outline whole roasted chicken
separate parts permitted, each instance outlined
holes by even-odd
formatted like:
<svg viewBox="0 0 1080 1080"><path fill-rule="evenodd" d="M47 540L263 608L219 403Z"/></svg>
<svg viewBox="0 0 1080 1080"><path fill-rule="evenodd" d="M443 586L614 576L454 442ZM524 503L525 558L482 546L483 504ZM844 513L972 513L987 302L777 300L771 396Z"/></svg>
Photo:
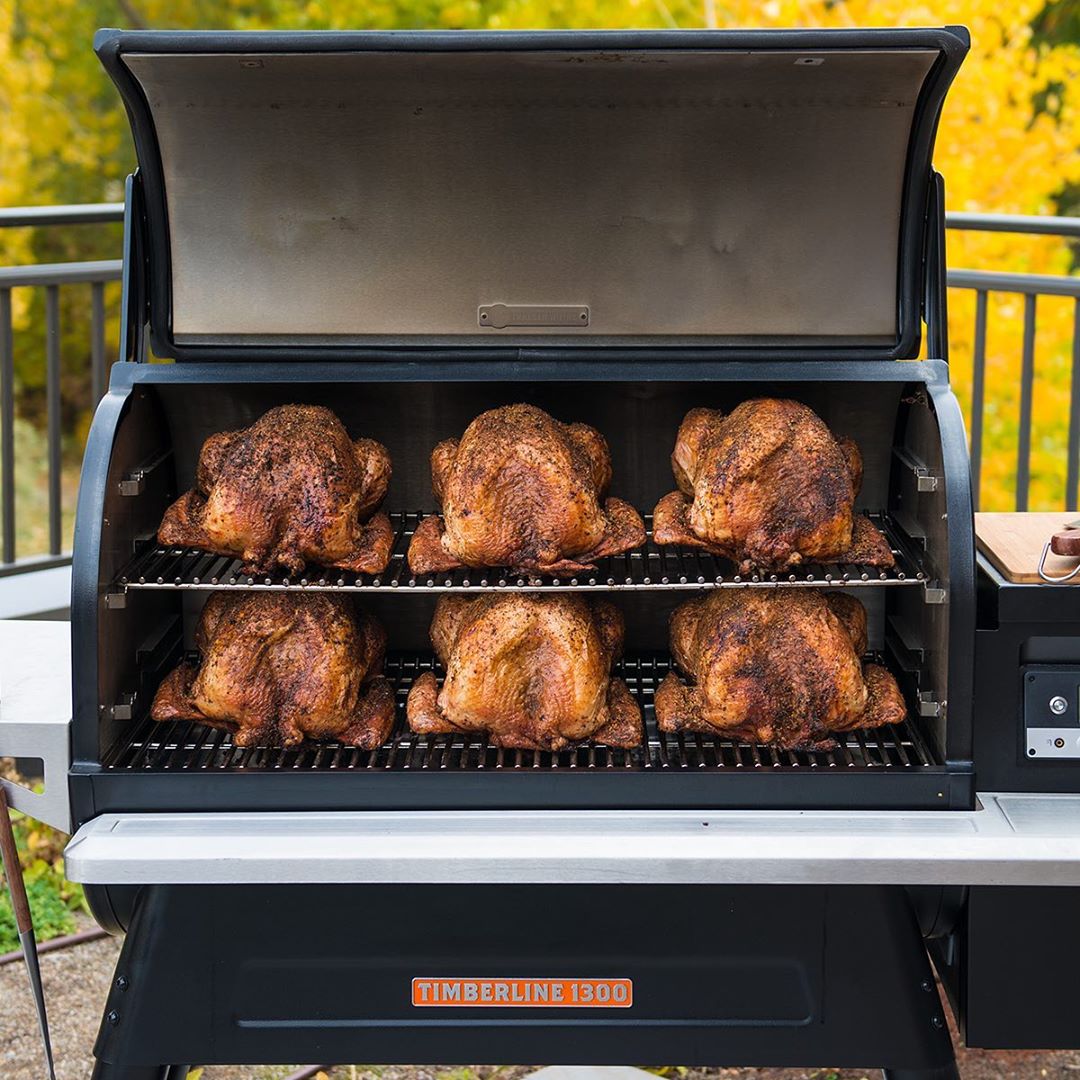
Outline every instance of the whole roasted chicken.
<svg viewBox="0 0 1080 1080"><path fill-rule="evenodd" d="M441 690L432 671L418 677L407 698L408 725L418 733L486 732L495 746L554 751L587 739L615 747L635 747L642 742L641 713L623 680L611 676L612 665L621 653L624 633L622 615L612 604L565 594L547 595L516 593L467 597L444 595L437 604L430 634L436 654L447 671Z"/></svg>
<svg viewBox="0 0 1080 1080"><path fill-rule="evenodd" d="M681 604L670 617L671 652L690 684L671 671L656 690L655 711L661 731L699 731L759 744L771 744L790 749L831 746L830 733L902 722L906 705L893 676L885 667L861 660L867 646L866 613L860 601L846 594L799 588L717 589Z"/></svg>
<svg viewBox="0 0 1080 1080"><path fill-rule="evenodd" d="M792 400L765 398L744 402L727 415L710 408L691 409L680 427L671 461L678 489L666 496L655 507L653 529L655 542L702 548L739 562L742 574L754 569L785 570L804 562L844 562L891 567L895 560L887 541L870 520L852 509L862 481L862 460L856 444L848 439L838 439L808 406Z"/></svg>
<svg viewBox="0 0 1080 1080"><path fill-rule="evenodd" d="M271 409L247 429L213 435L204 443L199 457L195 486L168 508L157 533L159 544L195 547L243 559L245 572L265 573L279 565L292 574L300 573L308 562L364 573L380 573L388 565L394 534L387 514L377 512L386 494L391 473L391 461L385 447L370 439L352 440L335 413L321 406L287 405Z"/></svg>
<svg viewBox="0 0 1080 1080"><path fill-rule="evenodd" d="M232 732L235 745L295 746L305 739L331 740L366 749L376 749L388 736L394 720L394 691L382 674L386 635L376 620L357 611L350 598L316 593L305 594L258 592L235 594L218 592L211 595L200 616L195 635L200 663L184 662L165 678L155 697L150 714L155 721L190 720Z"/></svg>
<svg viewBox="0 0 1080 1080"><path fill-rule="evenodd" d="M429 516L417 528L408 551L409 569L418 574L468 567L507 567L516 571L543 574L571 573L591 569L596 558L622 553L645 543L645 529L639 513L622 500L605 497L611 480L611 461L606 442L598 430L581 423L563 424L532 405L518 404L489 410L472 421L461 438L438 443L431 456L433 490L442 507L442 516Z"/></svg>

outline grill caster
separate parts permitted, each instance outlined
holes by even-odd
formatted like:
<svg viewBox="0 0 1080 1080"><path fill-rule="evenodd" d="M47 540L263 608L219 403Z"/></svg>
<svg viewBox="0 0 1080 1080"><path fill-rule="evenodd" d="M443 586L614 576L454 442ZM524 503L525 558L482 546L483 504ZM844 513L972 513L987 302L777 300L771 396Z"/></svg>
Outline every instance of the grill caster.
<svg viewBox="0 0 1080 1080"><path fill-rule="evenodd" d="M185 1065L161 1066L126 1066L97 1061L90 1080L186 1080L190 1067Z"/></svg>
<svg viewBox="0 0 1080 1080"><path fill-rule="evenodd" d="M960 1080L960 1074L955 1064L949 1064L933 1068L925 1069L900 1069L896 1070L882 1069L883 1080Z"/></svg>

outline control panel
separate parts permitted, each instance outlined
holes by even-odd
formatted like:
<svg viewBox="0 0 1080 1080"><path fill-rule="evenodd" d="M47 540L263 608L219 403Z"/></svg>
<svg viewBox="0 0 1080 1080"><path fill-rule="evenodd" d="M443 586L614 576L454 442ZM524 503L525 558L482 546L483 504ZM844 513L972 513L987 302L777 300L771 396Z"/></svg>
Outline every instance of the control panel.
<svg viewBox="0 0 1080 1080"><path fill-rule="evenodd" d="M1023 715L1025 734L1025 751L1029 760L1050 759L1080 759L1080 666L1054 665L1029 665L1021 668L1023 683Z"/></svg>

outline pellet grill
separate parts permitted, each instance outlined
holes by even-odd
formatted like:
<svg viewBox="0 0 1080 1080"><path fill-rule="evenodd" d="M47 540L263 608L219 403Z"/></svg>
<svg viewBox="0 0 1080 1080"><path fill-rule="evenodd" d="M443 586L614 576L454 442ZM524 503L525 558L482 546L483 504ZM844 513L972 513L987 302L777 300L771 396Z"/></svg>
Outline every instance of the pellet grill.
<svg viewBox="0 0 1080 1080"><path fill-rule="evenodd" d="M140 164L127 189L122 357L91 428L78 504L72 595L72 718L0 723L0 749L45 760L45 796L13 791L14 804L75 832L66 860L103 926L127 934L95 1050L98 1080L180 1078L189 1064L312 1061L884 1066L891 1077L956 1077L952 1048L927 946L972 1045L1080 1046L1080 1023L1060 987L1080 963L1073 885L1080 885L1080 771L1057 760L1051 780L1020 752L1020 657L997 612L1009 589L976 562L966 439L946 367L943 187L930 162L944 96L969 45L964 28L943 29L743 32L255 33L100 32L94 45L127 107ZM353 592L388 628L388 673L402 703L412 679L433 666L427 632L436 596L446 591L555 590L610 595L626 614L628 652L620 670L643 707L648 738L639 750L505 751L468 736L414 736L404 723L374 752L330 744L236 747L225 732L148 718L158 683L191 645L196 616L214 589ZM890 538L896 567L802 566L794 574L743 573L723 559L648 545L576 578L536 580L495 570L413 577L403 555L419 516L432 508L428 453L484 409L521 400L599 427L610 440L619 495L645 511L671 486L668 456L681 417L694 405L725 407L764 394L800 399L863 450L861 506ZM651 695L668 667L667 615L696 589L778 587L852 589L869 611L870 651L896 673L909 708L905 723L844 736L834 750L790 751L656 729ZM201 442L290 401L329 405L352 430L384 442L395 464L388 506L398 535L389 569L378 577L309 568L302 578L244 575L238 561L156 544L155 530L170 499L191 485ZM1034 588L1027 603L1050 623L1051 659L1080 687L1075 593ZM974 676L991 641L993 680Z"/></svg>

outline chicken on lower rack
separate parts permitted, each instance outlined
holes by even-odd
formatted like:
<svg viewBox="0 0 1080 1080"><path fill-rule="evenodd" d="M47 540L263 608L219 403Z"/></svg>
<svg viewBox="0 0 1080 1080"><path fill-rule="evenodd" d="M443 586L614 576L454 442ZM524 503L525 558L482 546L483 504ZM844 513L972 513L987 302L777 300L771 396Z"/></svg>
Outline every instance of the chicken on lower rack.
<svg viewBox="0 0 1080 1080"><path fill-rule="evenodd" d="M447 674L440 690L434 673L423 673L410 690L406 712L411 729L422 734L469 732L487 733L493 745L509 748L557 750L587 739L610 746L627 748L642 744L642 714L623 680L611 676L611 667L622 652L624 629L622 615L611 603L564 594L544 596L517 592L472 598L444 595L438 603L431 629L432 644Z"/></svg>
<svg viewBox="0 0 1080 1080"><path fill-rule="evenodd" d="M612 474L610 455L602 434L585 424L563 424L536 407L520 403L491 410L474 419L461 438L439 442L431 456L433 489L443 511L422 521L409 545L408 562L412 573L420 574L469 567L506 567L515 571L555 575L592 569L596 558L623 553L644 543L646 536L641 516L625 501L606 497Z"/></svg>
<svg viewBox="0 0 1080 1080"><path fill-rule="evenodd" d="M242 558L245 573L265 573L280 565L293 574L300 573L308 562L370 574L381 573L389 562L394 536L388 516L378 511L386 495L391 473L390 456L382 445L369 439L352 440L336 415L320 406L288 405L271 409L247 429L216 434L205 441L200 454L195 486L168 509L158 531L159 544L197 547L218 554Z"/></svg>
<svg viewBox="0 0 1080 1080"><path fill-rule="evenodd" d="M795 588L716 590L681 604L670 619L672 657L691 682L687 683L673 672L667 675L655 694L656 719L662 732L695 731L791 749L834 746L832 733L902 723L907 709L892 672L878 664L862 662L867 646L866 611L858 600L847 594Z"/></svg>
<svg viewBox="0 0 1080 1080"><path fill-rule="evenodd" d="M333 740L364 749L375 749L387 739L393 724L395 704L393 688L382 675L386 637L376 620L356 610L350 598L323 594L253 592L241 594L214 593L202 610L195 634L201 662L181 664L161 683L150 712L156 721L189 720L231 731L235 745L295 746L305 739Z"/></svg>
<svg viewBox="0 0 1080 1080"><path fill-rule="evenodd" d="M711 408L691 409L680 427L671 461L678 489L660 500L654 511L654 538L657 543L696 547L739 562L742 574L755 569L784 570L804 562L841 562L890 567L896 562L886 539L868 519L852 510L862 481L862 460L856 444L848 439L837 439L813 410L797 401L763 398L744 402L727 415Z"/></svg>

